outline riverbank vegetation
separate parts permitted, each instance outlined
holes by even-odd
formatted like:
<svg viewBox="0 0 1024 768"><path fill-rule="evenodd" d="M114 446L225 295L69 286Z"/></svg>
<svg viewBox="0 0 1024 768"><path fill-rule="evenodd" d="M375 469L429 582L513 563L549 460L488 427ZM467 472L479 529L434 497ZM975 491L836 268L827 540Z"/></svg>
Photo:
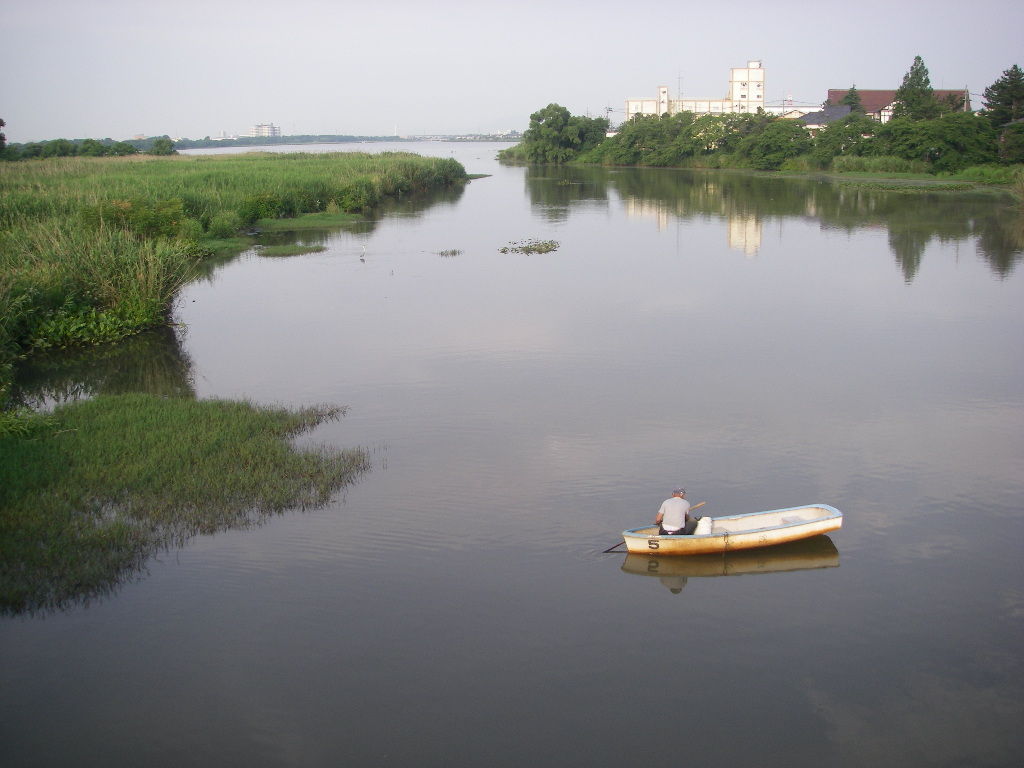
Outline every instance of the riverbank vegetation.
<svg viewBox="0 0 1024 768"><path fill-rule="evenodd" d="M193 535L253 525L281 510L319 506L369 468L366 451L296 450L290 438L343 414L343 409L324 407L294 411L256 407L248 403L130 394L98 397L25 418L18 433L0 433L0 579L0 614L48 610L107 593L135 575L153 553L180 544Z"/></svg>
<svg viewBox="0 0 1024 768"><path fill-rule="evenodd" d="M931 175L968 182L1024 185L1024 73L1015 65L985 91L985 109L979 113L956 111L963 106L938 99L930 87L927 70L918 56L898 91L894 118L883 124L867 117L854 97L847 116L814 131L800 121L764 114L697 115L687 112L657 116L634 115L612 136L605 136L598 119L574 117L555 103L531 115L531 124L522 143L500 154L506 162L584 163L602 165L701 168L741 168L777 171Z"/></svg>
<svg viewBox="0 0 1024 768"><path fill-rule="evenodd" d="M57 158L4 164L0 182L0 411L15 358L48 347L111 341L164 322L174 294L195 272L201 260L223 242L258 227L261 221L315 213L332 216L367 212L383 200L455 184L467 178L463 167L454 159L422 157L404 153L315 153L191 157Z"/></svg>

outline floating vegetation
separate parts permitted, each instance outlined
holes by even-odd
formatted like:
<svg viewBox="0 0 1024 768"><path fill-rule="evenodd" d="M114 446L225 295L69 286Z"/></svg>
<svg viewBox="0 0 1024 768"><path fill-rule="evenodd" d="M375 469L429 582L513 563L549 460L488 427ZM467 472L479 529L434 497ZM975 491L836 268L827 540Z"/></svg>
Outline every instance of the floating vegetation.
<svg viewBox="0 0 1024 768"><path fill-rule="evenodd" d="M531 240L522 241L512 241L510 244L499 249L499 253L521 253L525 254L540 253L547 253L556 250L560 245L558 241L550 240Z"/></svg>
<svg viewBox="0 0 1024 768"><path fill-rule="evenodd" d="M438 252L437 251L437 255L444 257L455 257L461 255L463 252L459 249L446 249Z"/></svg>
<svg viewBox="0 0 1024 768"><path fill-rule="evenodd" d="M0 574L0 614L45 612L108 594L124 582L136 578L150 556L165 548L179 546L194 535L256 525L270 515L287 509L319 507L370 467L365 450L297 449L290 438L345 413L343 408L322 407L293 410L259 407L249 403L133 394L101 397L56 408L52 415L20 413L6 416L5 430L0 431Z"/></svg>
<svg viewBox="0 0 1024 768"><path fill-rule="evenodd" d="M870 190L877 190L901 193L939 192L952 192L967 191L975 189L976 185L972 183L922 183L886 182L882 181L874 182L857 182L840 179L839 183L845 188L850 188Z"/></svg>
<svg viewBox="0 0 1024 768"><path fill-rule="evenodd" d="M273 245L263 246L257 249L257 253L262 256L273 257L287 257L326 251L326 246L317 244L311 245L306 245L296 244L294 245Z"/></svg>

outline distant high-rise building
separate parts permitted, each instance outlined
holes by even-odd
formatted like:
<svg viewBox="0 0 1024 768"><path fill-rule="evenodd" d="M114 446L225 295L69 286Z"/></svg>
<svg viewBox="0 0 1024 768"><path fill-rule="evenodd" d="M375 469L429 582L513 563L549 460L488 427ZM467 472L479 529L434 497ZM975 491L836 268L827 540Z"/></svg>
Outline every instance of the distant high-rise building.
<svg viewBox="0 0 1024 768"><path fill-rule="evenodd" d="M248 135L250 137L281 137L281 128L271 123L265 123L252 126Z"/></svg>

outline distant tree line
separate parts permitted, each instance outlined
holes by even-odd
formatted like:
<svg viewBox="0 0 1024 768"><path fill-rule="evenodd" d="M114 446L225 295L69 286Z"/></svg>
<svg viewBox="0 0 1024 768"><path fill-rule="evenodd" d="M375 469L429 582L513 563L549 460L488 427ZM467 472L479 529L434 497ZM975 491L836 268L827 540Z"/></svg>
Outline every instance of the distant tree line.
<svg viewBox="0 0 1024 768"><path fill-rule="evenodd" d="M23 160L37 158L78 156L87 157L122 156L142 153L154 155L174 154L178 149L221 147L253 147L286 144L364 142L369 141L404 141L394 136L316 135L301 135L274 137L236 137L229 139L213 139L208 136L202 139L184 139L172 140L168 135L118 141L110 139L62 139L6 145L0 132L0 160ZM5 125L0 120L0 129Z"/></svg>
<svg viewBox="0 0 1024 768"><path fill-rule="evenodd" d="M687 112L658 116L637 115L625 122L614 136L605 138L607 120L571 116L563 106L552 104L532 115L522 143L501 154L502 160L553 163L575 161L595 164L676 167L739 167L766 170L810 170L817 169L953 173L972 166L1024 164L1024 72L1015 64L984 92L984 109L977 113L963 112L964 103L936 97L922 58L917 56L897 92L893 118L884 124L866 117L854 86L842 101L851 108L850 115L812 134L801 121L772 116L760 111L755 114L698 115Z"/></svg>
<svg viewBox="0 0 1024 768"><path fill-rule="evenodd" d="M166 155L176 153L174 142L167 135L134 140L115 141L109 138L103 139L88 138L71 140L62 138L37 142L7 144L0 140L0 159L9 160L25 160L37 158L64 157L80 156L85 157L125 156L143 153L157 155Z"/></svg>
<svg viewBox="0 0 1024 768"><path fill-rule="evenodd" d="M201 139L178 139L175 143L175 148L182 149L221 147L239 147L290 144L325 143L342 143L372 141L401 141L405 140L394 136L321 135L320 135L289 135L272 137L266 136L253 137L243 136L220 139L214 139L208 136Z"/></svg>

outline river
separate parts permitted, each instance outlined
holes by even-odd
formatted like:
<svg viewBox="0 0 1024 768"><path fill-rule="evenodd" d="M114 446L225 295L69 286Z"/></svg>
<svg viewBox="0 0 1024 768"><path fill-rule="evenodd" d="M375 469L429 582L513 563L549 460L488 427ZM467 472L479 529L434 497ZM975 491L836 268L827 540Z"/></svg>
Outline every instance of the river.
<svg viewBox="0 0 1024 768"><path fill-rule="evenodd" d="M869 183L664 170L501 167L493 143L435 143L341 147L451 155L481 177L457 192L391 206L374 220L336 231L296 235L327 249L287 259L245 252L183 289L175 308L178 332L146 335L109 351L51 361L22 373L23 397L39 403L129 388L293 406L326 403L349 406L348 416L299 439L302 444L368 448L374 467L326 508L282 514L253 529L200 537L155 559L114 593L51 614L0 618L0 756L6 766L663 765L1018 765L1022 748L1024 588L1024 354L1024 225L1007 196L884 191ZM724 559L719 570L605 553L625 528L646 524L677 483L712 516L822 502L844 511L844 528L814 545ZM518 253L517 243L556 240L549 253Z"/></svg>

